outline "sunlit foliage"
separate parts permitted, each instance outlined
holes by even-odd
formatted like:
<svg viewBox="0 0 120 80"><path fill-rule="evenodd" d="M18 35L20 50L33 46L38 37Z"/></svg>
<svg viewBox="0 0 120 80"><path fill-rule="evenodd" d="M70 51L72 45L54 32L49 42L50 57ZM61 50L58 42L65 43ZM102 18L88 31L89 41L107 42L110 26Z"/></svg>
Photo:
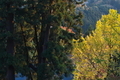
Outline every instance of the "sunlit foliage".
<svg viewBox="0 0 120 80"><path fill-rule="evenodd" d="M120 62L119 64L120 59L119 58L120 52L119 47L120 49L120 15L117 11L117 10L110 9L108 15L103 15L101 19L96 23L96 27L95 31L92 31L92 33L86 37L82 37L82 42L79 41L81 40L73 40L74 48L73 55L74 63L76 67L74 73L74 80L95 80L100 79L104 80L106 78L111 78L119 76L120 71L119 66Z"/></svg>

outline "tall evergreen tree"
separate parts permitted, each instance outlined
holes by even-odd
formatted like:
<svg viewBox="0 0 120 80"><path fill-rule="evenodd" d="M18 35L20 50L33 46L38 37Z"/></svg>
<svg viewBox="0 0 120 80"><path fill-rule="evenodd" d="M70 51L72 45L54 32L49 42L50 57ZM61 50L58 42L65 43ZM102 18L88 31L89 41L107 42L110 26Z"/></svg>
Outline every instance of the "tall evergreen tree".
<svg viewBox="0 0 120 80"><path fill-rule="evenodd" d="M70 58L70 54L72 50L73 47L71 42L73 38L77 39L79 36L80 30L81 29L77 26L82 24L81 20L82 16L81 12L77 15L76 13L75 15L75 9L76 1L72 0L20 0L22 1L16 0L1 0L0 3L0 10L1 16L0 14L1 22L0 27L7 25L5 30L0 29L2 34L1 41L5 43L0 46L4 45L4 49L5 48L7 48L7 53L10 53L10 55L7 54L3 55L3 49L1 52L2 57L0 57L1 59L4 58L4 60L9 62L5 62L5 64L1 66L0 67L3 67L7 65L8 69L8 75L12 75L13 76L8 76L7 80L14 80L15 76L14 77L15 73L14 73L16 70L16 73L20 73L23 75L28 77L28 79L47 80L55 80L59 79L64 75L66 75L72 72L74 67ZM60 26L64 26L68 28L66 30L62 30ZM73 30L76 34L68 32L68 30ZM85 1L83 0L83 1L79 3L81 4ZM13 49L16 47L16 50ZM7 56L7 60L6 59L6 55ZM6 71L4 71L5 73L6 75ZM6 42L7 39L7 44ZM5 46L7 45L8 47ZM6 53L5 49L4 50Z"/></svg>
<svg viewBox="0 0 120 80"><path fill-rule="evenodd" d="M4 25L4 26L6 30L4 31L10 35L7 35L6 38L6 45L5 43L6 47L6 53L7 51L6 56L7 54L6 59L8 62L10 55L12 58L15 54L14 45L13 35L14 29L14 22L13 24L14 20L14 14L12 10L13 10L12 5L13 7L13 2L9 1L1 1L0 4L1 2L1 6L2 8L0 9L4 11L3 12L3 13L0 11L2 13L1 16L2 14L1 21L2 22L6 23ZM7 66L7 71L6 80L15 80L15 71L13 65L10 63L5 62L7 63L6 68ZM3 3L5 3L5 5L2 4ZM2 9L6 9L4 10ZM1 57L3 57L2 55Z"/></svg>
<svg viewBox="0 0 120 80"><path fill-rule="evenodd" d="M76 23L78 19L80 23L81 23L78 17L82 15L76 16L74 15L76 15L74 11L74 4L73 5L72 1L63 1L57 0L59 1L52 0L51 1L47 1L42 3L42 9L45 11L40 13L42 18L41 23L41 32L39 36L40 36L39 40L37 40L39 44L38 57L38 66L41 66L38 69L38 79L48 79L49 76L49 79L53 80L53 75L55 74L60 77L61 76L65 73L69 73L71 72L73 67L71 62L69 58L68 59L68 54L71 53L72 47L71 41L74 37L74 34L71 34L64 31L60 30L60 26L67 26L69 28L73 27L73 28L77 25L79 25L79 23L77 24L75 24L75 20L72 19L78 18L76 19ZM46 74L46 73L45 69L49 70L50 74L47 72L49 74ZM42 76L43 73L45 73L46 75ZM76 32L78 33L77 30ZM73 11L71 11L72 9ZM46 4L43 4L44 3ZM53 28L50 28L51 27ZM47 34L44 34L45 33ZM64 62L66 63L63 63ZM41 71L42 70L44 71ZM40 72L42 73L39 73Z"/></svg>
<svg viewBox="0 0 120 80"><path fill-rule="evenodd" d="M1 0L0 3L0 28L1 38L0 36L1 42L0 41L1 45L0 56L1 62L0 61L1 66L0 66L2 70L0 72L1 75L0 76L1 78L0 79L4 79L5 78L7 80L15 80L15 74L16 66L19 66L16 64L19 64L16 57L15 46L16 45L15 42L15 24L18 24L16 23L15 22L15 18L17 9L20 9L21 4L22 5L21 3L25 1L23 0L19 1L15 0Z"/></svg>

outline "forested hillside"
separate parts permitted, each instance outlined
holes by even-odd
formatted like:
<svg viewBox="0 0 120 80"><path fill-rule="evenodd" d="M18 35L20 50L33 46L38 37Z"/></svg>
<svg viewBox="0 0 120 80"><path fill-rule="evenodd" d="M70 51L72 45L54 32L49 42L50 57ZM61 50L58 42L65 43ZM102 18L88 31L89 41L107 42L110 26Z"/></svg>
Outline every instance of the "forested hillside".
<svg viewBox="0 0 120 80"><path fill-rule="evenodd" d="M84 15L83 23L84 23L82 27L83 29L83 33L87 33L85 32L89 33L87 32L96 28L95 27L96 21L100 19L101 17L101 15L108 14L108 10L111 9L115 9L119 11L120 11L120 6L119 8L120 4L120 0L88 0L88 2L87 2L85 7L83 8L79 7L77 8L77 12L82 11Z"/></svg>

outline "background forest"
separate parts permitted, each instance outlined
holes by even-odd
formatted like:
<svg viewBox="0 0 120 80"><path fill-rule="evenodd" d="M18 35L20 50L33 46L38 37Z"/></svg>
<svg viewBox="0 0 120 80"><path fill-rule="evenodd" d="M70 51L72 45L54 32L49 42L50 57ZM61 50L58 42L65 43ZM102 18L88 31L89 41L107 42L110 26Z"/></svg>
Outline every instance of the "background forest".
<svg viewBox="0 0 120 80"><path fill-rule="evenodd" d="M118 10L119 13L120 9L120 6L119 8L120 2L120 0L87 0L87 3L84 4L87 4L83 7L78 7L76 11L78 11L76 12L82 11L84 15L83 19L83 23L84 23L82 27L83 31L83 33L84 33L88 34L89 32L90 31L94 29L95 29L96 24L97 20L99 20L100 19L102 15L107 14L108 14L109 9L114 9Z"/></svg>

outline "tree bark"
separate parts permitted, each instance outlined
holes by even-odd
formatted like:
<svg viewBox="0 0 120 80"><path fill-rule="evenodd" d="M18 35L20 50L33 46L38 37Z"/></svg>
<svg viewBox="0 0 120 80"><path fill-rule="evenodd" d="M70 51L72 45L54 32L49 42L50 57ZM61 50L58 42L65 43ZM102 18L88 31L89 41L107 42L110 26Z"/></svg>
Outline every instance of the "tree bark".
<svg viewBox="0 0 120 80"><path fill-rule="evenodd" d="M6 18L6 29L9 33L10 31L10 34L13 34L14 30L14 22L13 24L14 14L12 13L8 13L7 17ZM15 55L14 46L14 41L12 36L11 36L7 38L7 47L6 48L8 55L10 55L14 56ZM13 65L8 65L7 70L6 80L15 80L15 71ZM7 4L8 8L10 7L9 3L8 6Z"/></svg>

